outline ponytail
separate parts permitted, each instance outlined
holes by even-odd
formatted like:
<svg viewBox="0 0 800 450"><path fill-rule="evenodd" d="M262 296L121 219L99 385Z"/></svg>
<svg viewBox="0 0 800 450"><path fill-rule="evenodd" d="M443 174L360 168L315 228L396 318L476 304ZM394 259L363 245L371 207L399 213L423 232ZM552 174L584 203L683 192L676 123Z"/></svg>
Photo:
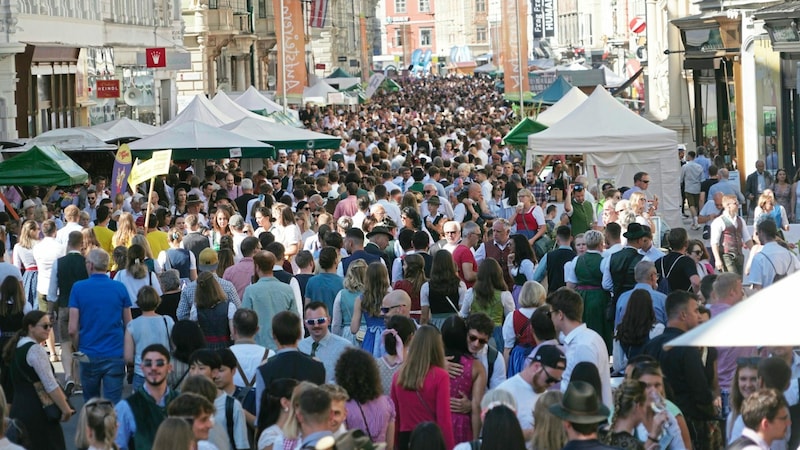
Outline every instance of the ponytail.
<svg viewBox="0 0 800 450"><path fill-rule="evenodd" d="M11 339L7 343L3 350L3 360L10 366L13 361L16 348L20 339L28 335L29 326L34 326L47 314L44 312L37 309L26 314L23 318L21 327L19 331L13 335Z"/></svg>

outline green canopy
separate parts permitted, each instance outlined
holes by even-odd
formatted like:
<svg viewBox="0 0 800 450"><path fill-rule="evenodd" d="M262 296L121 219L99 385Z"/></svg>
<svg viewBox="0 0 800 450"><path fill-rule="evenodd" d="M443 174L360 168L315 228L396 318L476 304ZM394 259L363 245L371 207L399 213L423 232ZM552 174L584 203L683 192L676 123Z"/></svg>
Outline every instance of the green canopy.
<svg viewBox="0 0 800 450"><path fill-rule="evenodd" d="M355 78L340 67L333 72L325 78L327 79L336 78Z"/></svg>
<svg viewBox="0 0 800 450"><path fill-rule="evenodd" d="M380 87L388 91L393 93L398 92L402 89L400 85L393 80L387 77L386 77L382 83Z"/></svg>
<svg viewBox="0 0 800 450"><path fill-rule="evenodd" d="M507 101L513 103L518 103L520 97L518 92L508 92L503 94L503 98ZM523 99L524 103L530 104L534 104L534 94L528 90L527 92L523 92Z"/></svg>
<svg viewBox="0 0 800 450"><path fill-rule="evenodd" d="M13 186L66 186L84 183L88 177L87 172L60 150L53 146L34 146L22 154L0 163L0 179L4 185Z"/></svg>
<svg viewBox="0 0 800 450"><path fill-rule="evenodd" d="M526 116L522 121L513 128L503 139L505 144L517 147L527 147L528 143L528 136L542 131L548 128L548 127Z"/></svg>

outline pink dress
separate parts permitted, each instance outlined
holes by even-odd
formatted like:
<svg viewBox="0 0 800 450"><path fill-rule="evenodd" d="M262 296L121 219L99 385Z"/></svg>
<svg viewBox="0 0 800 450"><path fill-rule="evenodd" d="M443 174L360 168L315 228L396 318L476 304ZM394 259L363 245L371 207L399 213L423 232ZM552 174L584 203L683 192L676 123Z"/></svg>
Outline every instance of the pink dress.
<svg viewBox="0 0 800 450"><path fill-rule="evenodd" d="M461 375L455 378L451 378L450 391L451 398L461 398L462 393L466 395L471 401L472 397L472 365L475 359L468 356L461 356L459 363L463 366L464 369ZM453 427L453 433L456 442L469 442L473 440L473 433L471 421L471 414L467 414L451 412Z"/></svg>

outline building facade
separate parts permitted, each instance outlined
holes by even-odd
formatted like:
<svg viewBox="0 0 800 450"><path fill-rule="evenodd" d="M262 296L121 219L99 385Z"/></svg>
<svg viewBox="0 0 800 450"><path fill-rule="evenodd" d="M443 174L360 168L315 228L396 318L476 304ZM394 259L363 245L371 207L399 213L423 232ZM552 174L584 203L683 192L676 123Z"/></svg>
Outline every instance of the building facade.
<svg viewBox="0 0 800 450"><path fill-rule="evenodd" d="M155 0L149 3L127 0L4 0L0 9L0 103L0 138L5 139L32 137L52 129L91 125L126 115L156 125L175 114L174 67L180 66L186 55L181 46L181 28L180 5L174 0ZM145 48L165 48L168 64L166 68L148 69L145 62ZM119 81L111 91L104 91L106 95L118 94L116 98L104 98L97 88L97 80Z"/></svg>

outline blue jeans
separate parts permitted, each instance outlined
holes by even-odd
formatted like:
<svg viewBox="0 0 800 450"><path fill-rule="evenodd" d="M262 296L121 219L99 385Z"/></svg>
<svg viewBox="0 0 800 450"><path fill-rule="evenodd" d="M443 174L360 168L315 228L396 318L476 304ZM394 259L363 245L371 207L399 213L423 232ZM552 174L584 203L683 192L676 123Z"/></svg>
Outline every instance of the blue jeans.
<svg viewBox="0 0 800 450"><path fill-rule="evenodd" d="M134 392L138 390L138 388L143 386L145 383L145 379L142 375L134 374L132 382L132 389Z"/></svg>
<svg viewBox="0 0 800 450"><path fill-rule="evenodd" d="M101 395L101 382L102 384L102 396L116 404L121 400L125 375L125 364L122 358L91 358L90 362L80 362L81 373L80 374L83 391L84 402Z"/></svg>

